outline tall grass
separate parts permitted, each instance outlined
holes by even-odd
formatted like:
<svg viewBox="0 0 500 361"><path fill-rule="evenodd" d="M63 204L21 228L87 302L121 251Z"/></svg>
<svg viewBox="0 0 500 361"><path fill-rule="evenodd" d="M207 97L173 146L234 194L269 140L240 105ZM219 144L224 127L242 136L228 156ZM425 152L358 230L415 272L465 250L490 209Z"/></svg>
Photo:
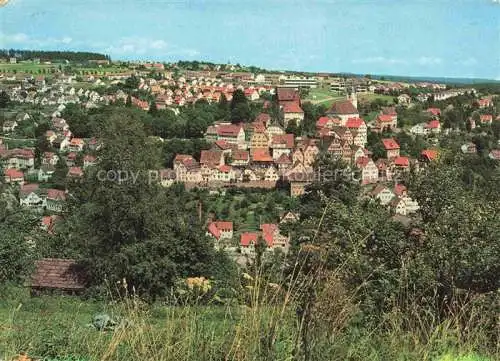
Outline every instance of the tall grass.
<svg viewBox="0 0 500 361"><path fill-rule="evenodd" d="M500 359L498 340L492 344L488 326L491 322L490 316L482 313L473 298L459 305L446 319L438 319L406 291L404 298L395 302L393 307L377 323L366 323L356 299L358 290L350 291L343 285L338 271L327 271L322 267L314 267L310 261L294 265L293 276L280 284L271 283L261 268L255 267L251 273L242 275L241 303L216 304L195 292L168 304L147 304L135 295L125 295L122 299L105 302L93 302L65 296L44 296L31 299L26 291L0 295L0 359L10 360L22 351L33 357L69 358L85 360L139 360L172 361L232 360L239 361L262 360L353 360L411 360L420 361L459 360L461 355L483 355L485 361ZM86 327L94 314L102 312L127 319L126 326L105 332Z"/></svg>

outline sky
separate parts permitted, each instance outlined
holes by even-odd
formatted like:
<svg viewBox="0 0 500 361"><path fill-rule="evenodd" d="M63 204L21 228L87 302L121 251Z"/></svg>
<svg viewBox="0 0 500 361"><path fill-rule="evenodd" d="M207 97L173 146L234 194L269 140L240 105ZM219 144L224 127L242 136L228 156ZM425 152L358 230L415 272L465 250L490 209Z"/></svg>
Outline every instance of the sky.
<svg viewBox="0 0 500 361"><path fill-rule="evenodd" d="M53 0L11 0L0 9L0 48L56 50L78 50L102 52L110 55L113 60L156 60L160 61L195 60L260 66L268 69L415 76L488 78L500 80L500 0Z"/></svg>

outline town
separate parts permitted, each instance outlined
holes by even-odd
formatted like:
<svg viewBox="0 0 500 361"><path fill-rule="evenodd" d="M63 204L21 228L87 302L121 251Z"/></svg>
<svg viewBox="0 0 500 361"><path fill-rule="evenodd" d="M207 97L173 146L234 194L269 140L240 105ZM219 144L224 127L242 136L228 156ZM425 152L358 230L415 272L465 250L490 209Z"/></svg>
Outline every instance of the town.
<svg viewBox="0 0 500 361"><path fill-rule="evenodd" d="M498 97L473 87L453 86L429 82L399 82L334 74L305 74L267 71L226 64L115 63L107 59L91 59L79 64L63 61L62 65L13 53L4 57L0 69L0 82L2 86L2 135L0 147L4 183L15 185L20 205L40 214L40 227L47 233L55 232L54 226L67 212L66 202L71 195L66 184L84 179L84 173L99 162L98 151L103 144L95 137L85 137L89 132L71 127L75 120L64 118L78 112L88 114L110 105L136 108L147 114L168 113L171 118L179 117L188 109L205 104L232 108L228 118L213 120L197 133L192 129L170 136L161 129L151 136L162 146L175 138L203 141L204 146L193 154L177 150L154 177L165 188L181 182L188 189L203 189L220 195L231 189L264 190L285 189L290 198L301 197L316 178L322 176L316 164L320 156L327 155L342 161L352 173L352 181L362 185L362 197L378 202L392 213L396 219L407 223L416 216L420 205L408 193L405 180L410 172L417 172L450 150L439 145L444 137L461 136L459 151L472 157L484 155L496 161L500 160ZM289 235L280 229L284 223L298 220L301 213L293 209L281 209L279 218L255 224L255 229L243 229L230 218L222 219L216 214L206 221L206 232L214 241L215 247L240 256L253 257L259 237L265 240L267 250L289 249ZM497 143L485 148L476 136L492 130ZM457 104L460 117L466 109L467 119L457 119ZM188 128L194 119L187 119Z"/></svg>

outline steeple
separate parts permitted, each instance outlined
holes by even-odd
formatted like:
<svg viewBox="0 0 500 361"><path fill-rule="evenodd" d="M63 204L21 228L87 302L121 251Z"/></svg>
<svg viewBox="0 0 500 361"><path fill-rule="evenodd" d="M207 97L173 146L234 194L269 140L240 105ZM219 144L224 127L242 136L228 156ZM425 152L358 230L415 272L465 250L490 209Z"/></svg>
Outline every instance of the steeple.
<svg viewBox="0 0 500 361"><path fill-rule="evenodd" d="M350 92L348 92L347 96L347 100L349 100L353 105L357 110L358 103L357 99L357 95L356 91L354 87L352 87Z"/></svg>

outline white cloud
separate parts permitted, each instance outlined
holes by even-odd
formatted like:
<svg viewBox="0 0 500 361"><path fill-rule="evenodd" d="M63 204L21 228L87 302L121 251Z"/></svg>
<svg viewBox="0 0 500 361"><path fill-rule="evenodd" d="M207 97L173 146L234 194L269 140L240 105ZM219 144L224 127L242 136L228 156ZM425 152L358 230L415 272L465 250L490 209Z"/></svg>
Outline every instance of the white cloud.
<svg viewBox="0 0 500 361"><path fill-rule="evenodd" d="M370 57L352 60L352 63L357 64L382 64L386 65L399 64L405 64L408 62L402 59L392 58L387 58L379 56L376 57Z"/></svg>
<svg viewBox="0 0 500 361"><path fill-rule="evenodd" d="M421 56L423 57L418 58L417 63L421 65L438 65L442 64L442 59L438 57Z"/></svg>
<svg viewBox="0 0 500 361"><path fill-rule="evenodd" d="M33 46L44 46L62 44L68 44L72 42L72 38L67 36L60 38L35 38L31 37L24 33L18 33L10 34L0 33L0 44L3 46L16 46L20 45Z"/></svg>

